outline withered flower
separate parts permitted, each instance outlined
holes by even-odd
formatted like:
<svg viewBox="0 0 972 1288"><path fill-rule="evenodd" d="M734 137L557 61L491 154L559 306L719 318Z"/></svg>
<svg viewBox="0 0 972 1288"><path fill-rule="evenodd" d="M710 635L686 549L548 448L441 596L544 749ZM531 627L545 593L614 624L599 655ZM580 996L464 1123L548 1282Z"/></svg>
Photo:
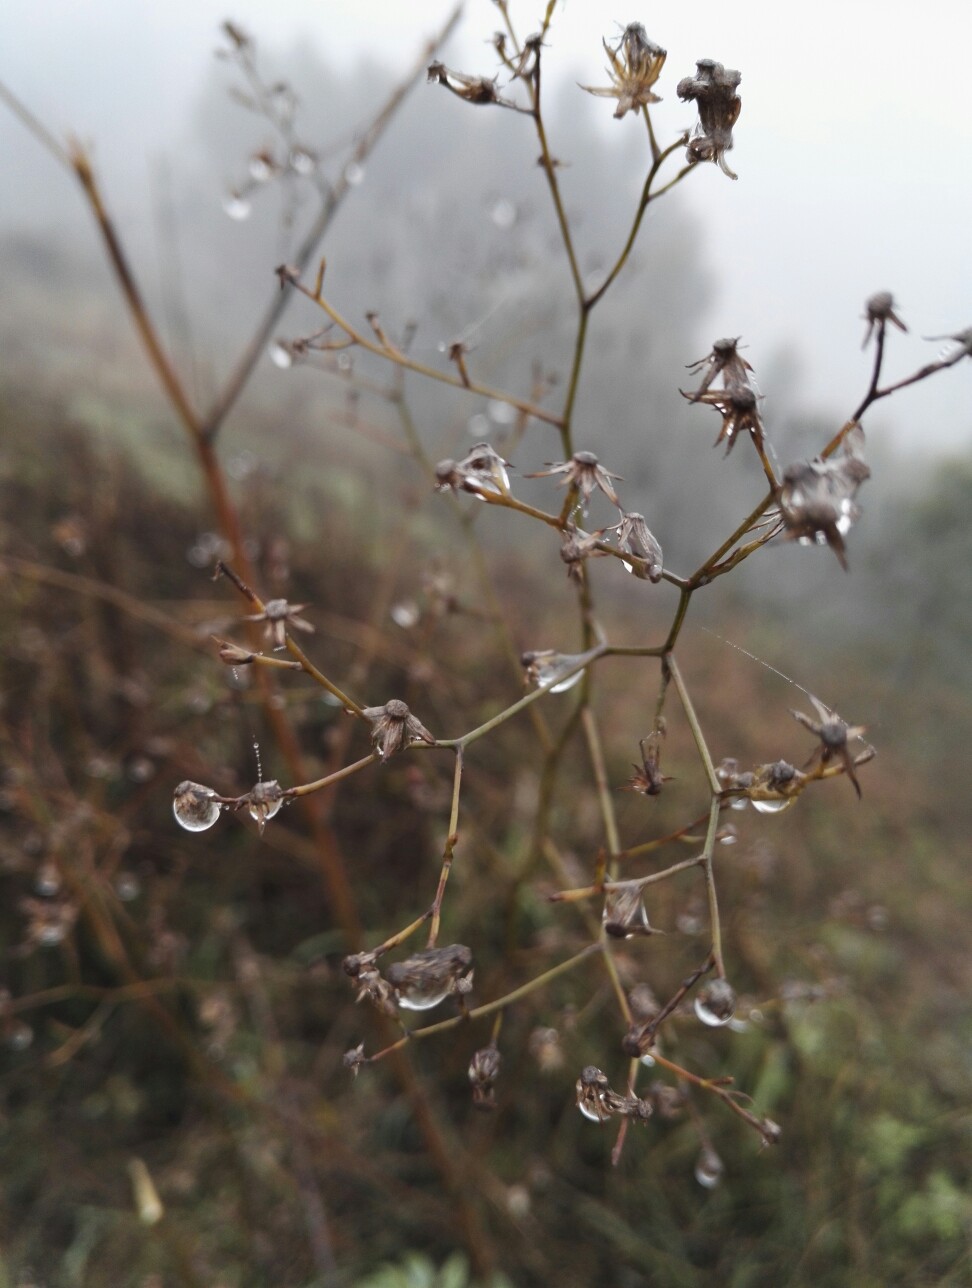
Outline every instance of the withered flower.
<svg viewBox="0 0 972 1288"><path fill-rule="evenodd" d="M469 1080L472 1085L473 1102L476 1107L487 1109L495 1109L495 1083L499 1075L501 1063L501 1056L495 1044L491 1044L476 1051L471 1059L468 1071Z"/></svg>
<svg viewBox="0 0 972 1288"><path fill-rule="evenodd" d="M701 394L682 394L692 402L698 402L713 406L718 410L723 419L721 428L714 445L726 441L726 457L730 453L740 432L748 431L757 445L761 447L764 441L764 434L757 407L757 396L752 388L746 385L720 390L711 389Z"/></svg>
<svg viewBox="0 0 972 1288"><path fill-rule="evenodd" d="M438 83L460 98L475 105L483 105L495 103L505 105L498 93L495 78L476 77L452 70L439 61L433 61L427 69L427 83Z"/></svg>
<svg viewBox="0 0 972 1288"><path fill-rule="evenodd" d="M528 1039L528 1052L537 1063L541 1072L545 1074L555 1072L563 1066L565 1059L559 1033L555 1028L539 1026L532 1031Z"/></svg>
<svg viewBox="0 0 972 1288"><path fill-rule="evenodd" d="M667 51L648 39L644 26L639 23L631 23L624 31L617 45L612 48L606 40L602 41L609 63L607 70L612 82L608 87L581 86L585 91L597 96L617 98L618 102L614 115L615 119L622 119L629 112L662 100L652 91L667 58Z"/></svg>
<svg viewBox="0 0 972 1288"><path fill-rule="evenodd" d="M364 1053L364 1043L352 1048L345 1052L342 1058L342 1064L345 1069L349 1070L353 1077L357 1077L361 1067L368 1062L368 1058Z"/></svg>
<svg viewBox="0 0 972 1288"><path fill-rule="evenodd" d="M784 759L757 767L746 793L755 810L761 813L778 813L787 808L805 788L810 779Z"/></svg>
<svg viewBox="0 0 972 1288"><path fill-rule="evenodd" d="M273 599L266 602L262 611L256 614L246 616L241 620L253 622L266 622L265 637L272 642L275 651L286 647L286 634L288 625L299 630L312 633L315 628L298 614L306 610L307 604L290 605L286 599Z"/></svg>
<svg viewBox="0 0 972 1288"><path fill-rule="evenodd" d="M263 832L266 822L278 813L285 799L284 792L276 780L258 782L248 793L239 798L239 805L245 805L251 817L256 822L261 833Z"/></svg>
<svg viewBox="0 0 972 1288"><path fill-rule="evenodd" d="M656 584L662 579L663 567L663 555L661 546L649 529L643 515L635 512L623 513L621 522L616 527L618 548L633 557L632 562L622 561L625 568L639 579L647 579Z"/></svg>
<svg viewBox="0 0 972 1288"><path fill-rule="evenodd" d="M652 1104L635 1096L622 1096L611 1089L607 1076L595 1066L587 1066L582 1071L575 1088L577 1105L583 1115L593 1122L603 1123L613 1116L630 1117L646 1122L653 1112Z"/></svg>
<svg viewBox="0 0 972 1288"><path fill-rule="evenodd" d="M525 476L531 478L545 477L560 474L565 475L560 484L574 489L580 494L585 511L595 487L599 489L620 509L620 502L611 480L621 480L622 476L613 473L600 465L596 454L586 451L575 452L569 461L550 465L546 470L539 471Z"/></svg>
<svg viewBox="0 0 972 1288"><path fill-rule="evenodd" d="M384 760L416 741L421 741L434 746L435 738L410 711L406 703L397 699L392 699L382 706L363 709L363 716L372 723L372 740L379 753L380 758Z"/></svg>
<svg viewBox="0 0 972 1288"><path fill-rule="evenodd" d="M748 387L750 383L748 373L752 371L752 365L739 354L738 348L740 337L716 339L710 353L701 359L689 364L687 368L692 375L702 375L702 383L692 396L682 391L683 395L697 402L707 391L716 377L721 374L724 389Z"/></svg>
<svg viewBox="0 0 972 1288"><path fill-rule="evenodd" d="M458 462L448 459L441 461L436 467L436 491L443 491L450 488L454 491L464 490L485 500L484 494L508 495L510 490L507 469L509 465L488 443L483 442L475 445L464 459Z"/></svg>
<svg viewBox="0 0 972 1288"><path fill-rule="evenodd" d="M643 901L643 890L638 885L607 891L602 917L605 933L615 938L627 939L636 937L649 936L658 932L650 925L647 911Z"/></svg>
<svg viewBox="0 0 972 1288"><path fill-rule="evenodd" d="M467 946L452 945L447 947L427 949L389 967L386 973L387 981L394 989L397 1002L401 1008L420 1011L433 1008L452 993L463 995L469 991L472 981L472 952Z"/></svg>
<svg viewBox="0 0 972 1288"><path fill-rule="evenodd" d="M861 738L866 730L865 726L849 725L838 715L810 694L811 701L818 717L816 721L801 712L791 709L791 713L797 721L820 739L820 744L807 763L807 768L818 763L823 767L835 759L841 763L859 798L862 793L855 771L855 763L847 745L849 739Z"/></svg>
<svg viewBox="0 0 972 1288"><path fill-rule="evenodd" d="M862 512L855 498L861 485L871 474L863 458L863 432L858 424L845 436L842 456L791 465L784 470L779 497L780 512L789 538L804 544L830 545L845 571L847 567L844 536Z"/></svg>
<svg viewBox="0 0 972 1288"><path fill-rule="evenodd" d="M634 773L624 789L636 792L648 796L657 796L662 792L664 782L671 781L670 776L663 774L660 768L660 744L662 735L661 731L656 730L646 738L640 740L639 745L642 756L642 766L633 765Z"/></svg>
<svg viewBox="0 0 972 1288"><path fill-rule="evenodd" d="M710 59L703 59L696 62L697 76L682 79L677 86L677 96L684 101L695 100L699 113L699 122L694 136L688 144L687 155L690 162L714 161L726 175L734 180L738 177L728 166L724 156L733 146L732 129L740 113L741 101L736 92L742 77L738 71L726 69L722 64Z"/></svg>
<svg viewBox="0 0 972 1288"><path fill-rule="evenodd" d="M582 580L582 566L584 561L591 557L603 557L605 552L597 550L597 544L604 532L589 534L571 522L565 526L560 553L561 560L567 565L569 578L578 581Z"/></svg>
<svg viewBox="0 0 972 1288"><path fill-rule="evenodd" d="M374 953L362 953L346 957L342 963L343 970L353 981L357 989L356 1002L368 999L380 1012L392 1016L396 1015L395 993L391 984L382 977L375 963L376 959Z"/></svg>
<svg viewBox="0 0 972 1288"><path fill-rule="evenodd" d="M871 296L866 302L866 320L868 324L862 347L866 347L873 334L882 335L889 321L903 332L907 332L908 328L896 313L892 294L887 291L881 291Z"/></svg>

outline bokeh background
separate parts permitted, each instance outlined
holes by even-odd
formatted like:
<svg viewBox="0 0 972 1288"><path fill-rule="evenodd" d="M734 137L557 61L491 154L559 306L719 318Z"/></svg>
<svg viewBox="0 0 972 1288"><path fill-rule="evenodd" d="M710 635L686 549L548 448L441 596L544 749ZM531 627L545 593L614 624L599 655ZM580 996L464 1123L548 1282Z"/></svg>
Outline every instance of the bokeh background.
<svg viewBox="0 0 972 1288"><path fill-rule="evenodd" d="M675 1057L737 1080L785 1130L771 1153L703 1100L695 1108L727 1171L711 1192L693 1180L700 1128L691 1113L632 1136L614 1170L607 1137L576 1114L572 1083L584 1064L622 1069L616 1021L596 970L533 995L505 1024L498 1112L473 1111L465 1077L473 1037L423 1047L406 1082L377 1067L350 1084L341 1053L379 1033L338 967L346 946L314 845L291 812L261 836L228 818L201 839L177 832L170 790L183 777L239 792L253 781L256 738L268 777L287 772L253 691L216 660L210 636L239 634L240 605L209 573L224 548L187 439L145 359L77 183L6 108L0 118L2 633L1 926L4 946L1 1284L269 1284L443 1282L678 1284L957 1284L970 1281L967 883L972 404L967 361L876 406L865 420L872 477L844 575L829 552L775 543L693 602L682 660L714 752L749 763L808 754L788 709L806 701L779 672L865 725L879 757L863 771L864 803L840 780L775 820L742 815L721 876L731 974L757 1018L731 1036L677 1025ZM571 284L527 118L462 103L420 78L364 166L344 170L352 143L447 14L437 6L282 3L136 5L63 1L3 13L0 79L56 137L86 145L146 300L193 400L206 407L235 363L317 209L310 176L251 186L245 219L226 214L274 132L233 96L241 81L218 28L230 17L253 37L262 73L294 88L297 130L325 174L354 180L325 240L328 298L357 323L374 308L392 336L416 323L412 353L434 366L458 339L487 383L523 393L538 370L563 384L572 346ZM738 183L705 166L651 209L628 270L594 316L574 436L623 477L626 505L645 513L677 572L695 567L760 498L760 471L741 445L727 461L710 447L715 417L680 398L686 367L723 335L743 336L778 464L813 456L867 389L864 299L889 288L910 331L890 339L887 376L915 371L971 320L969 137L962 63L972 24L965 6L818 5L805 16L703 3L636 18L669 53L654 125L665 142L693 123L673 87L704 56L741 69L743 108L730 158ZM517 696L496 614L516 648L577 647L572 593L552 542L491 512L459 522L407 446L434 461L484 438L511 443L518 496L551 508L551 482L520 477L558 456L557 435L535 423L520 437L503 407L408 378L406 426L380 364L275 363L271 345L220 432L219 451L265 591L312 604L311 654L372 704L400 692L434 730L456 735ZM584 922L544 902L555 877L528 862L539 756L516 723L480 744L450 896L449 935L475 948L478 997L496 996L581 946ZM623 242L645 173L643 131L577 86L606 84L602 43L621 33L594 5L574 0L557 11L544 58L548 124L585 277L598 281ZM326 808L371 943L420 913L434 889L448 809L449 768L425 756L349 784ZM697 891L688 883L658 897L651 919L669 932L623 953L624 980L670 991L699 955ZM622 785L650 721L656 677L620 660L598 676L612 784ZM627 844L674 830L705 805L688 735L672 724L671 785L659 802L618 798ZM580 885L602 840L581 752L567 757L553 835ZM639 595L609 560L594 576L611 635L655 641L674 608L664 586ZM343 747L339 713L298 681L280 690L311 769ZM473 3L439 55L450 67L492 75L497 9ZM295 299L274 332L284 342L317 330L320 312ZM511 10L522 35L539 15Z"/></svg>

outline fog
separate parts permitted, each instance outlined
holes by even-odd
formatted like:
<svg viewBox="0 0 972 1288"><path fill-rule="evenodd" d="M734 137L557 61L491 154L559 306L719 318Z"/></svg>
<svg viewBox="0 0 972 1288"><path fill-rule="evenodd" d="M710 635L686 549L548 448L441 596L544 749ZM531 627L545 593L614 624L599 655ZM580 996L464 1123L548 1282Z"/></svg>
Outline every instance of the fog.
<svg viewBox="0 0 972 1288"><path fill-rule="evenodd" d="M867 385L869 358L861 350L863 301L877 289L892 289L911 334L892 343L887 373L902 376L936 354L920 337L951 332L972 323L972 273L966 246L972 199L963 59L972 23L967 5L816 4L807 13L761 2L740 8L705 2L616 19L648 18L648 34L670 50L654 119L664 142L692 124L695 113L677 99L673 87L704 56L741 69L743 106L731 159L738 183L706 165L650 212L639 245L637 275L602 310L590 357L606 365L587 415L620 419L628 444L644 433L631 398L663 379L660 419L674 416L681 369L720 335L742 335L765 397L765 419L775 443L811 452L824 424L840 423ZM272 283L268 273L290 246L274 193L260 193L250 222L229 222L219 207L268 131L226 96L232 70L213 58L221 20L230 15L255 38L266 76L289 78L300 98L302 133L321 148L359 128L447 12L438 4L280 2L272 14L256 0L241 0L232 13L208 0L178 0L163 6L107 0L51 0L3 13L0 77L59 138L75 135L91 145L109 201L148 291L159 302L177 245L205 383L215 381ZM421 82L375 154L325 246L341 306L358 317L371 307L393 322L422 316L428 352L468 331L502 373L515 371L497 356L513 348L525 379L519 336L528 328L540 358L564 368L566 332L551 326L569 297L569 282L527 118L469 106ZM620 34L601 6L573 0L558 10L544 57L551 138L587 272L598 273L618 252L643 175L646 142L636 119L612 120L612 102L583 94L576 86L607 84L601 38ZM7 163L0 174L0 230L7 273L30 274L24 246L50 248L60 274L98 259L97 241L72 181L6 111L0 121ZM868 432L906 457L964 447L972 430L967 370L963 366L875 408ZM472 5L441 57L466 71L492 75L495 59L488 42L500 16L486 1ZM8 294L2 322L7 356L50 344L57 326L32 292ZM522 35L535 23L533 8L512 5ZM651 354L639 353L634 329L651 338ZM514 223L500 228L496 213L512 207Z"/></svg>

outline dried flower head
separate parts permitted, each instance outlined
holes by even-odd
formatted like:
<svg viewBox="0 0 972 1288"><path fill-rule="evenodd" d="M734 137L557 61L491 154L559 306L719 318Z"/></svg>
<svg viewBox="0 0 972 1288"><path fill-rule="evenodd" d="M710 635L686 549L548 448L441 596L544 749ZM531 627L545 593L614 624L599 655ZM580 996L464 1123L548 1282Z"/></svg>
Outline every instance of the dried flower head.
<svg viewBox="0 0 972 1288"><path fill-rule="evenodd" d="M764 441L764 434L757 407L757 395L751 387L745 385L722 390L711 389L701 394L682 394L692 402L700 402L715 407L723 418L721 428L714 445L726 441L726 457L730 453L740 432L749 432L754 442L761 448Z"/></svg>
<svg viewBox="0 0 972 1288"><path fill-rule="evenodd" d="M608 71L612 84L607 87L580 87L596 96L617 98L618 102L614 115L616 120L623 118L627 112L661 101L653 91L667 57L667 51L648 39L644 26L638 22L627 25L616 46L612 48L606 40L602 41L609 62Z"/></svg>
<svg viewBox="0 0 972 1288"><path fill-rule="evenodd" d="M244 617L243 621L258 622L266 622L265 633L267 640L272 641L275 651L286 647L286 635L288 626L306 632L313 632L315 627L298 615L306 609L306 604L290 605L286 599L273 599L266 602L261 612Z"/></svg>
<svg viewBox="0 0 972 1288"><path fill-rule="evenodd" d="M406 703L397 699L392 699L382 706L363 709L363 716L372 723L372 739L382 761L418 740L434 746L435 738L410 711Z"/></svg>
<svg viewBox="0 0 972 1288"><path fill-rule="evenodd" d="M629 939L635 937L648 936L658 932L650 924L643 898L643 889L639 886L628 886L620 889L610 890L606 894L602 918L605 933L615 938Z"/></svg>
<svg viewBox="0 0 972 1288"><path fill-rule="evenodd" d="M861 738L866 730L865 726L849 725L838 715L811 694L810 698L818 717L816 721L801 712L791 709L791 713L798 722L819 738L819 744L808 762L807 767L817 764L825 766L835 759L841 763L859 798L861 797L861 790L855 771L855 763L847 744L849 740Z"/></svg>
<svg viewBox="0 0 972 1288"><path fill-rule="evenodd" d="M391 984L382 977L377 967L374 953L362 953L346 957L342 963L343 970L354 982L357 992L356 1003L366 999L380 1012L392 1016L396 1015L395 993Z"/></svg>
<svg viewBox="0 0 972 1288"><path fill-rule="evenodd" d="M345 1052L342 1058L342 1064L345 1069L349 1070L353 1077L357 1077L361 1067L368 1062L368 1058L364 1053L364 1043L352 1048Z"/></svg>
<svg viewBox="0 0 972 1288"><path fill-rule="evenodd" d="M574 523L570 522L565 526L561 546L560 557L567 566L569 578L579 581L583 578L583 562L591 557L603 557L605 552L598 550L598 543L603 535L601 531L590 534L577 527Z"/></svg>
<svg viewBox="0 0 972 1288"><path fill-rule="evenodd" d="M540 1026L531 1031L528 1040L528 1052L537 1063L541 1073L552 1073L563 1067L565 1059L559 1033L555 1028Z"/></svg>
<svg viewBox="0 0 972 1288"><path fill-rule="evenodd" d="M889 321L903 332L907 332L908 328L896 313L892 293L885 291L874 293L866 302L866 320L868 324L862 347L866 347L872 335L882 335Z"/></svg>
<svg viewBox="0 0 972 1288"><path fill-rule="evenodd" d="M726 69L722 64L710 59L697 61L697 76L682 79L677 86L677 96L684 101L694 100L698 106L699 122L694 136L689 142L687 155L690 162L714 161L731 180L738 177L728 166L724 156L733 146L732 129L740 113L741 101L736 92L742 77L738 71Z"/></svg>
<svg viewBox="0 0 972 1288"><path fill-rule="evenodd" d="M472 1085L473 1102L476 1107L487 1109L495 1109L495 1083L499 1075L501 1063L501 1056L495 1044L491 1044L476 1051L471 1059L468 1071L469 1080Z"/></svg>
<svg viewBox="0 0 972 1288"><path fill-rule="evenodd" d="M587 1066L582 1071L575 1088L577 1105L583 1115L594 1122L603 1123L613 1116L630 1117L646 1122L653 1112L652 1104L635 1096L622 1096L612 1090L605 1074L595 1066Z"/></svg>
<svg viewBox="0 0 972 1288"><path fill-rule="evenodd" d="M663 553L660 544L649 529L643 515L637 512L623 513L621 522L615 527L618 548L632 556L632 562L623 561L624 567L639 579L647 579L656 584L662 579L663 567Z"/></svg>
<svg viewBox="0 0 972 1288"><path fill-rule="evenodd" d="M257 824L260 832L263 832L266 822L278 813L285 799L285 794L276 780L258 782L248 793L239 798L239 805L246 807L250 815Z"/></svg>
<svg viewBox="0 0 972 1288"><path fill-rule="evenodd" d="M431 1009L452 993L463 995L468 992L472 981L472 952L467 946L451 945L447 947L427 949L389 967L386 973L387 979L394 989L398 1005L404 1009L419 1010Z"/></svg>
<svg viewBox="0 0 972 1288"><path fill-rule="evenodd" d="M433 61L427 69L427 83L438 83L463 100L476 105L484 105L503 102L498 93L495 78L476 77L452 70L439 61Z"/></svg>
<svg viewBox="0 0 972 1288"><path fill-rule="evenodd" d="M747 373L752 371L751 364L739 354L738 348L740 337L716 339L710 353L703 358L687 365L691 375L702 375L702 381L697 391L692 396L682 391L683 395L696 402L705 394L717 376L722 376L723 386L726 389L749 387L750 381Z"/></svg>
<svg viewBox="0 0 972 1288"><path fill-rule="evenodd" d="M640 740L639 744L642 756L642 766L633 765L634 773L624 789L655 797L661 793L664 783L671 780L669 776L662 773L660 767L660 746L663 735L661 730L656 730L646 738Z"/></svg>
<svg viewBox="0 0 972 1288"><path fill-rule="evenodd" d="M585 511L595 488L599 488L615 505L620 507L619 499L613 485L612 480L621 480L621 476L611 472L601 466L596 455L587 451L575 452L569 461L550 465L548 469L525 475L531 478L552 476L560 474L565 475L560 484L578 491Z"/></svg>
<svg viewBox="0 0 972 1288"><path fill-rule="evenodd" d="M785 469L779 496L780 511L789 538L804 544L830 545L845 571L847 567L844 537L861 513L855 497L861 485L871 474L863 458L863 431L856 425L845 437L842 456L791 465Z"/></svg>
<svg viewBox="0 0 972 1288"><path fill-rule="evenodd" d="M441 461L436 467L436 491L443 491L450 488L454 491L465 490L485 501L487 495L509 495L509 477L507 471L509 464L486 442L475 445L464 459L458 462L448 459Z"/></svg>

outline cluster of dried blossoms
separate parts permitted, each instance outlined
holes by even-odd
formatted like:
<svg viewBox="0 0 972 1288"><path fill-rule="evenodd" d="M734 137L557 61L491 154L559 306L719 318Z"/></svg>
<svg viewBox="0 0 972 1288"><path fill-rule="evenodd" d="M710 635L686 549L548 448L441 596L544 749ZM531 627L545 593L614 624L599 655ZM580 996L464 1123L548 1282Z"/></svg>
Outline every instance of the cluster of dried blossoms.
<svg viewBox="0 0 972 1288"><path fill-rule="evenodd" d="M706 1188L718 1183L724 1169L689 1100L694 1095L713 1095L772 1145L781 1130L726 1079L703 1077L669 1058L665 1029L674 1021L739 1030L739 999L727 976L716 892L715 846L736 839L725 812L750 806L763 815L788 809L811 784L846 775L860 797L858 770L873 754L861 725L850 724L809 693L815 715L791 712L817 743L801 768L779 758L745 770L728 758L715 767L674 653L691 597L776 537L830 547L846 569L845 536L861 513L856 494L870 472L864 461L861 418L871 403L972 353L972 329L948 337L957 347L904 382L881 389L880 376L888 325L905 330L889 293L878 293L867 302L868 338L875 338L876 360L871 386L861 406L816 459L787 466L779 476L772 464L751 365L741 354L739 337L720 339L690 370L700 383L685 399L715 408L722 420L716 441L730 453L740 437L751 440L770 489L764 501L716 552L688 577L665 568L661 546L642 513L624 508L617 485L624 481L592 452L573 448L572 393L560 415L476 383L462 342L444 346L456 375L426 368L389 340L372 312L370 337L344 318L323 296L323 267L312 290L292 267L278 269L281 285L302 292L328 315L323 331L281 343L292 361L313 351L359 349L479 397L504 400L525 419L543 420L560 430L563 459L524 476L554 479L563 491L559 511L541 511L516 497L505 452L479 441L463 457L440 460L431 483L436 491L505 508L554 529L570 582L577 588L585 648L578 653L538 647L522 653L523 672L533 691L458 738L437 739L397 697L377 706L360 706L311 664L293 634L311 632L303 604L262 600L230 573L254 610L242 620L262 624L271 654L219 640L219 656L228 666L259 665L300 670L311 676L366 727L372 753L315 783L289 788L262 781L241 796L227 797L192 781L179 784L173 801L177 820L192 832L211 827L224 808L248 813L261 830L285 802L403 753L427 748L454 753L456 768L441 872L433 901L417 919L376 947L344 958L343 967L358 997L402 1030L387 1047L368 1055L363 1042L346 1053L344 1065L355 1074L407 1041L495 1017L491 1039L472 1053L468 1073L475 1104L492 1108L501 1082L500 1022L505 1009L593 955L603 959L620 1005L619 1050L629 1061L624 1092L593 1064L583 1067L574 1087L579 1111L597 1125L619 1120L619 1151L628 1122L677 1117L689 1109L702 1137L695 1177ZM672 780L661 768L667 718L662 712L670 688L677 692L711 791L701 852L663 869L620 880L617 861L692 835L697 818L672 836L629 851L622 846L608 782L596 782L606 841L594 859L591 884L551 896L557 902L601 901L593 940L584 950L500 998L473 1006L473 952L463 945L436 946L444 897L457 843L464 755L468 747L545 694L566 694L613 652L657 659L661 671L657 702L627 789L652 799ZM579 277L568 220L559 221L577 292L579 327L569 388L574 389L584 350L587 316L624 266L647 205L706 161L736 179L726 160L740 111L739 74L708 58L677 85L677 96L698 108L698 124L666 150L657 145L649 113L667 54L634 22L614 44L604 42L611 84L586 91L616 100L615 116L644 119L652 161L628 242L601 287L589 294ZM696 867L705 881L711 942L701 963L663 1004L645 983L624 991L611 955L617 944L655 935L645 900L649 886ZM467 104L510 108L536 120L547 181L562 217L557 169L540 122L540 65L553 5L540 32L519 43L510 31L493 42L502 67L496 76L469 75L432 62L427 78ZM639 581L674 585L680 602L669 632L660 643L620 647L608 641L594 614L589 561L612 557ZM589 685L582 685L574 710L601 780L606 778ZM565 1059L558 1031L540 1025L528 1044L541 1069L558 1071ZM442 613L458 611L458 597L439 571L427 580L426 596ZM407 1029L402 1013L430 1010L449 1002L456 1013L432 1025ZM685 145L688 163L668 184L652 188L663 162ZM385 960L428 923L428 946L388 965ZM589 529L583 526L593 505L613 507L616 522ZM419 609L398 605L393 619L405 629L416 623ZM666 1073L640 1094L636 1082L643 1067Z"/></svg>

